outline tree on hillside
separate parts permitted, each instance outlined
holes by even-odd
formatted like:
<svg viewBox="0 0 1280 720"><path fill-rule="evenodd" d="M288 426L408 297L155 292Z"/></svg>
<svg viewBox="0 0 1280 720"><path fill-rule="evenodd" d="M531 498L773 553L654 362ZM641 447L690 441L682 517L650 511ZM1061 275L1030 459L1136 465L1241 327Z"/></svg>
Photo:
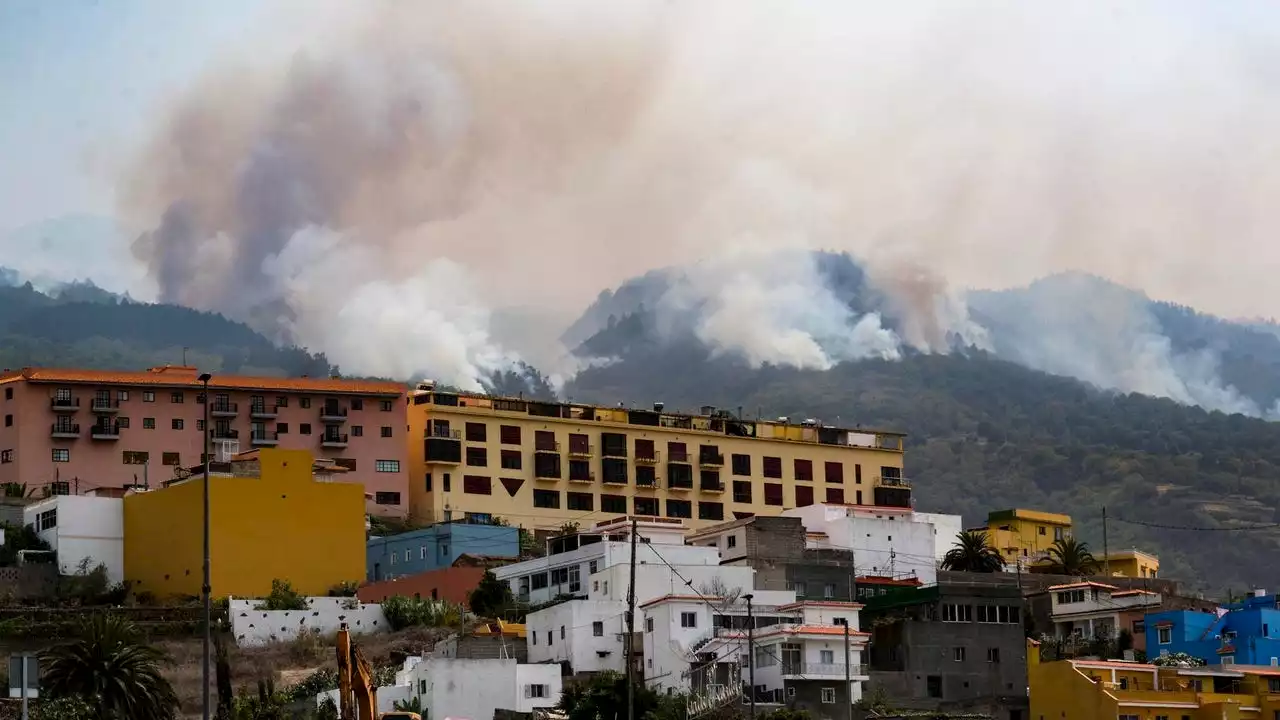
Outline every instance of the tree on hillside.
<svg viewBox="0 0 1280 720"><path fill-rule="evenodd" d="M1070 537L1057 539L1047 552L1056 572L1060 574L1082 576L1090 574L1097 571L1099 564L1091 553L1087 543Z"/></svg>
<svg viewBox="0 0 1280 720"><path fill-rule="evenodd" d="M141 633L132 623L107 613L98 613L82 621L75 638L44 653L42 688L50 698L77 696L91 701L98 709L97 717L113 720L171 720L179 707L176 694L160 668L167 658L163 652L145 643Z"/></svg>
<svg viewBox="0 0 1280 720"><path fill-rule="evenodd" d="M584 682L565 686L557 708L565 713L569 720L592 720L615 717L619 708L627 708L627 682L624 674L608 671L594 676ZM685 699L682 695L661 695L642 683L637 683L634 690L635 716L642 720L673 720L684 717Z"/></svg>
<svg viewBox="0 0 1280 720"><path fill-rule="evenodd" d="M501 616L505 610L513 606L514 602L510 588L507 583L498 580L492 571L486 570L479 584L469 595L469 605L472 612L480 618L496 618Z"/></svg>
<svg viewBox="0 0 1280 720"><path fill-rule="evenodd" d="M983 531L963 531L957 534L955 545L944 556L941 567L945 570L982 573L998 572L1003 568L1004 562L999 553L989 542L987 533Z"/></svg>

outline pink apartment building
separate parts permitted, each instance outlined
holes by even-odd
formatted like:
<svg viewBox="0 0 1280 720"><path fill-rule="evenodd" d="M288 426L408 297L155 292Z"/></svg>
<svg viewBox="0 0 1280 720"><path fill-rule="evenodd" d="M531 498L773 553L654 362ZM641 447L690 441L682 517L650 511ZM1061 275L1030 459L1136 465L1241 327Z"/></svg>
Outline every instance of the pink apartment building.
<svg viewBox="0 0 1280 720"><path fill-rule="evenodd" d="M0 483L24 483L29 487L57 487L58 492L73 494L145 483L158 484L173 477L175 469L203 462L205 401L197 367L165 366L138 372L27 368L0 373ZM405 387L397 383L323 378L280 378L213 375L209 385L209 427L213 457L264 447L304 449L347 470L343 477L363 484L375 513L403 516L408 498Z"/></svg>

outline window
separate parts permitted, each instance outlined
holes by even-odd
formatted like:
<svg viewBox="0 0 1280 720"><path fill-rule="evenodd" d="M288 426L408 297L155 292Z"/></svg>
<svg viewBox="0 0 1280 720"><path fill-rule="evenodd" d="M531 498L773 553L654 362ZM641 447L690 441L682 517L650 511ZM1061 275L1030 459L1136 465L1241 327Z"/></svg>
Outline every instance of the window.
<svg viewBox="0 0 1280 720"><path fill-rule="evenodd" d="M808 482L813 480L813 465L811 460L803 459L796 459L794 462L794 468L795 480Z"/></svg>
<svg viewBox="0 0 1280 720"><path fill-rule="evenodd" d="M751 476L751 459L750 455L744 454L732 454L731 461L732 474L738 476Z"/></svg>
<svg viewBox="0 0 1280 720"><path fill-rule="evenodd" d="M713 502L699 501L698 508L699 519L706 520L723 520L724 516L723 503Z"/></svg>
<svg viewBox="0 0 1280 720"><path fill-rule="evenodd" d="M37 517L36 526L37 533L57 526L57 510L55 508L50 510L39 513Z"/></svg>
<svg viewBox="0 0 1280 720"><path fill-rule="evenodd" d="M5 400L9 400L13 399L13 388L5 388Z"/></svg>
<svg viewBox="0 0 1280 720"><path fill-rule="evenodd" d="M603 637L604 630L602 621L594 621L592 624L592 631L594 637Z"/></svg>
<svg viewBox="0 0 1280 720"><path fill-rule="evenodd" d="M299 407L303 409L307 409L311 408L311 397L301 397L299 400ZM287 407L288 403L288 398L280 395L277 399L277 405L280 407Z"/></svg>
<svg viewBox="0 0 1280 720"><path fill-rule="evenodd" d="M143 418L143 429L156 429L156 418Z"/></svg>
<svg viewBox="0 0 1280 720"><path fill-rule="evenodd" d="M500 444L521 445L521 430L519 426L502 425L500 428Z"/></svg>
<svg viewBox="0 0 1280 720"><path fill-rule="evenodd" d="M6 414L5 417L4 423L6 427L11 427L13 424L13 414Z"/></svg>
<svg viewBox="0 0 1280 720"><path fill-rule="evenodd" d="M382 426L380 432L380 436L383 438L389 438L393 437L393 430L392 426Z"/></svg>
<svg viewBox="0 0 1280 720"><path fill-rule="evenodd" d="M823 591L823 598L829 600L835 598L836 588L834 584L825 584Z"/></svg>
<svg viewBox="0 0 1280 720"><path fill-rule="evenodd" d="M52 462L61 463L69 462L70 458L70 453L68 448L54 448L52 451Z"/></svg>
<svg viewBox="0 0 1280 720"><path fill-rule="evenodd" d="M764 498L766 505L782 507L784 503L784 496L783 485L780 483L764 483Z"/></svg>
<svg viewBox="0 0 1280 720"><path fill-rule="evenodd" d="M363 400L359 398L355 398L350 400L350 406L351 410L363 410Z"/></svg>
<svg viewBox="0 0 1280 720"><path fill-rule="evenodd" d="M941 607L942 622L972 622L972 606L944 603Z"/></svg>
<svg viewBox="0 0 1280 720"><path fill-rule="evenodd" d="M0 463L6 464L13 462L13 458L14 452L12 449L7 449L0 452Z"/></svg>
<svg viewBox="0 0 1280 720"><path fill-rule="evenodd" d="M659 516L659 504L657 498L645 497L633 497L634 514L645 516Z"/></svg>
<svg viewBox="0 0 1280 720"><path fill-rule="evenodd" d="M363 437L363 426L359 425L355 425L351 427L351 432L352 436L357 437Z"/></svg>
<svg viewBox="0 0 1280 720"><path fill-rule="evenodd" d="M463 492L469 494L492 495L492 483L490 477L468 475L463 478Z"/></svg>
<svg viewBox="0 0 1280 720"><path fill-rule="evenodd" d="M627 499L625 496L613 495L601 495L601 512L608 513L627 514Z"/></svg>
<svg viewBox="0 0 1280 720"><path fill-rule="evenodd" d="M514 450L502 450L500 456L501 467L504 469L518 470L522 469L522 457L520 451Z"/></svg>
<svg viewBox="0 0 1280 720"><path fill-rule="evenodd" d="M726 547L730 549L735 548L737 543L737 536L731 535L726 538Z"/></svg>
<svg viewBox="0 0 1280 720"><path fill-rule="evenodd" d="M987 606L981 605L976 607L977 615L977 622L982 623L998 623L998 608L994 606Z"/></svg>
<svg viewBox="0 0 1280 720"><path fill-rule="evenodd" d="M654 619L651 617L645 617L645 631L651 633L654 631Z"/></svg>
<svg viewBox="0 0 1280 720"><path fill-rule="evenodd" d="M862 472L860 464L855 464L855 484L862 484Z"/></svg>
<svg viewBox="0 0 1280 720"><path fill-rule="evenodd" d="M178 466L181 464L180 459L180 453L176 452L162 452L162 465L169 466Z"/></svg>
<svg viewBox="0 0 1280 720"><path fill-rule="evenodd" d="M467 447L465 452L466 458L466 465L477 467L487 467L487 449L483 447Z"/></svg>
<svg viewBox="0 0 1280 720"><path fill-rule="evenodd" d="M531 589L544 589L548 587L548 578L547 573L543 572L544 573L538 573L531 576Z"/></svg>
<svg viewBox="0 0 1280 720"><path fill-rule="evenodd" d="M560 639L564 641L566 634L566 628L563 624L560 628Z"/></svg>
<svg viewBox="0 0 1280 720"><path fill-rule="evenodd" d="M401 496L399 492L383 491L375 492L375 503L379 505L399 505Z"/></svg>
<svg viewBox="0 0 1280 720"><path fill-rule="evenodd" d="M809 486L795 486L795 507L804 507L812 505L814 501L813 488Z"/></svg>
<svg viewBox="0 0 1280 720"><path fill-rule="evenodd" d="M691 502L687 500L668 499L666 502L666 516L670 518L692 518L691 506Z"/></svg>
<svg viewBox="0 0 1280 720"><path fill-rule="evenodd" d="M741 503L748 504L752 502L752 489L750 481L733 481L733 499L735 503Z"/></svg>
<svg viewBox="0 0 1280 720"><path fill-rule="evenodd" d="M205 423L203 419L198 419L196 422L196 427L197 431L203 432L205 429Z"/></svg>
<svg viewBox="0 0 1280 720"><path fill-rule="evenodd" d="M180 418L173 418L171 422L171 426L173 430L184 430L184 420Z"/></svg>
<svg viewBox="0 0 1280 720"><path fill-rule="evenodd" d="M171 403L176 404L180 404L184 402L184 393L180 392L172 392L171 395Z"/></svg>
<svg viewBox="0 0 1280 720"><path fill-rule="evenodd" d="M592 511L594 508L594 499L593 495L589 493L569 492L567 495L567 509L581 511Z"/></svg>
<svg viewBox="0 0 1280 720"><path fill-rule="evenodd" d="M997 647L995 648L988 648L987 653L987 661L990 663L1000 663L1000 655L999 648Z"/></svg>
<svg viewBox="0 0 1280 720"><path fill-rule="evenodd" d="M288 423L280 422L276 424L276 430L277 434L288 434L289 430L289 426Z"/></svg>
<svg viewBox="0 0 1280 720"><path fill-rule="evenodd" d="M312 427L310 423L299 423L299 434L304 435L310 435L312 432Z"/></svg>
<svg viewBox="0 0 1280 720"><path fill-rule="evenodd" d="M826 704L833 704L836 702L835 697L835 688L831 687L823 687L821 690L821 703Z"/></svg>
<svg viewBox="0 0 1280 720"><path fill-rule="evenodd" d="M825 665L834 665L834 651L830 650L820 650L820 664Z"/></svg>
<svg viewBox="0 0 1280 720"><path fill-rule="evenodd" d="M288 407L288 396L277 396L275 402L275 407L280 408ZM306 407L310 408L310 398L306 398L307 402Z"/></svg>
<svg viewBox="0 0 1280 720"><path fill-rule="evenodd" d="M390 400L381 400L380 403L380 410L384 412L392 412L394 405L394 401Z"/></svg>
<svg viewBox="0 0 1280 720"><path fill-rule="evenodd" d="M143 391L143 401L148 403L155 402L155 393L152 391Z"/></svg>
<svg viewBox="0 0 1280 720"><path fill-rule="evenodd" d="M375 460L375 472L382 473L396 473L400 472L400 460Z"/></svg>
<svg viewBox="0 0 1280 720"><path fill-rule="evenodd" d="M1054 540L1064 540L1064 528L1060 527L1054 527Z"/></svg>
<svg viewBox="0 0 1280 720"><path fill-rule="evenodd" d="M598 570L598 562L595 560L591 560L589 563L589 574L595 574Z"/></svg>
<svg viewBox="0 0 1280 720"><path fill-rule="evenodd" d="M834 483L838 484L843 482L843 468L842 463L829 461L824 463L825 482L830 483Z"/></svg>
<svg viewBox="0 0 1280 720"><path fill-rule="evenodd" d="M1039 526L1038 529L1038 535L1043 536L1047 535L1046 534L1046 528L1043 526Z"/></svg>
<svg viewBox="0 0 1280 720"><path fill-rule="evenodd" d="M1158 627L1157 630L1158 640L1158 644L1171 644L1171 627Z"/></svg>
<svg viewBox="0 0 1280 720"><path fill-rule="evenodd" d="M1134 620L1133 623L1133 628L1132 632L1134 635L1145 634L1145 620ZM1264 636L1265 634L1265 628L1264 630Z"/></svg>
<svg viewBox="0 0 1280 720"><path fill-rule="evenodd" d="M842 488L826 488L826 502L830 504L844 504L844 494Z"/></svg>
<svg viewBox="0 0 1280 720"><path fill-rule="evenodd" d="M966 647L953 647L953 661L958 662L964 662L966 659Z"/></svg>
<svg viewBox="0 0 1280 720"><path fill-rule="evenodd" d="M549 698L549 689L547 685L543 684L531 684L525 686L525 698Z"/></svg>
<svg viewBox="0 0 1280 720"><path fill-rule="evenodd" d="M762 458L762 473L764 477L769 478L782 479L782 461L780 457L766 457Z"/></svg>
<svg viewBox="0 0 1280 720"><path fill-rule="evenodd" d="M926 677L927 693L928 697L933 698L942 698L942 677L937 675L930 675Z"/></svg>
<svg viewBox="0 0 1280 720"><path fill-rule="evenodd" d="M533 503L535 508L560 509L560 492L552 490L534 489L533 494Z"/></svg>
<svg viewBox="0 0 1280 720"><path fill-rule="evenodd" d="M697 616L695 612L681 612L681 628L697 628Z"/></svg>

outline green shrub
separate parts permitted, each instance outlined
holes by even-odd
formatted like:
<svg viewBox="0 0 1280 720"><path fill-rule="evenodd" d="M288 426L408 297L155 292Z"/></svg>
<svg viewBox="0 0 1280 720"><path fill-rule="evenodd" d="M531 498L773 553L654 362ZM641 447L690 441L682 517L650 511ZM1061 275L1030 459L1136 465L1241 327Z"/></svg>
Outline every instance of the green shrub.
<svg viewBox="0 0 1280 720"><path fill-rule="evenodd" d="M296 592L288 581L273 579L271 593L255 609L259 610L276 611L283 610L287 611L308 610L309 604L305 597Z"/></svg>
<svg viewBox="0 0 1280 720"><path fill-rule="evenodd" d="M393 596L383 601L382 609L392 630L400 630L405 628L418 626L427 627L455 627L460 625L465 616L463 608L456 604L441 600L421 599L402 596Z"/></svg>

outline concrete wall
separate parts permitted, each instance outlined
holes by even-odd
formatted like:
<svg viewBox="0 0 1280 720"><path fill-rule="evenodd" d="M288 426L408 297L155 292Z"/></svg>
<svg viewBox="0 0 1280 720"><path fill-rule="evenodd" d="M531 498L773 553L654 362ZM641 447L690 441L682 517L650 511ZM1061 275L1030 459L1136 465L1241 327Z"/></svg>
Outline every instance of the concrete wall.
<svg viewBox="0 0 1280 720"><path fill-rule="evenodd" d="M124 578L124 551L123 500L115 498L67 495L47 498L31 504L24 509L24 524L35 524L37 517L50 510L56 510L56 526L38 533L57 553L59 569L62 574L75 574L87 558L90 570L100 564L105 566L110 583L120 583Z"/></svg>
<svg viewBox="0 0 1280 720"><path fill-rule="evenodd" d="M277 642L287 642L295 639L305 632L317 632L326 637L337 632L344 621L353 634L364 634L390 631L380 604L359 604L354 608L347 607L355 598L309 597L309 610L291 611L269 611L256 609L261 600L230 600L229 615L232 633L240 647L255 647Z"/></svg>
<svg viewBox="0 0 1280 720"><path fill-rule="evenodd" d="M526 619L529 660L536 663L568 661L575 673L611 670L621 672L625 670L624 644L620 636L625 633L624 620L625 602L617 600L572 600L529 614ZM602 635L594 635L595 622L601 623ZM563 627L564 638L559 635Z"/></svg>
<svg viewBox="0 0 1280 720"><path fill-rule="evenodd" d="M409 576L364 585L358 589L357 596L364 602L380 602L391 596L417 597L443 600L469 607L469 595L478 586L485 572L484 568L474 567L446 567Z"/></svg>
<svg viewBox="0 0 1280 720"><path fill-rule="evenodd" d="M448 717L474 719L492 718L497 709L531 712L537 708L549 708L559 702L562 684L559 665L518 664L515 660L477 660L428 658L417 664L406 675L412 694L421 698L425 718L440 720ZM545 697L529 697L526 688L531 685L545 686Z"/></svg>
<svg viewBox="0 0 1280 720"><path fill-rule="evenodd" d="M274 579L288 580L297 592L318 597L342 582L358 583L365 575L365 518L363 489L356 484L315 482L311 477L312 457L308 452L292 450L262 450L261 459L263 478L213 477L211 484L211 571L214 596L266 597ZM125 576L141 591L150 591L162 597L200 593L202 560L202 479L194 479L168 487L128 496L124 500L125 542Z"/></svg>
<svg viewBox="0 0 1280 720"><path fill-rule="evenodd" d="M7 598L15 600L28 600L52 597L57 592L58 574L56 566L51 564L32 564L21 567L10 567L0 568L0 598Z"/></svg>

